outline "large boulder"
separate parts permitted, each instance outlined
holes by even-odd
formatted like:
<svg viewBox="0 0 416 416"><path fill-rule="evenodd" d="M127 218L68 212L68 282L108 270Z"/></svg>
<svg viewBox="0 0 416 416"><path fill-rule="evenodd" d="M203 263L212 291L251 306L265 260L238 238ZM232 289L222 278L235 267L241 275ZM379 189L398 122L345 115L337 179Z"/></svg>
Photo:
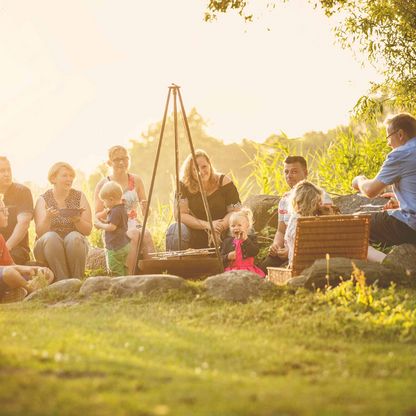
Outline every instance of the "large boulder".
<svg viewBox="0 0 416 416"><path fill-rule="evenodd" d="M110 292L121 297L133 295L141 293L145 295L155 291L166 292L173 289L183 289L187 287L187 282L182 278L177 276L161 274L157 274L153 275L124 276L112 278L111 283Z"/></svg>
<svg viewBox="0 0 416 416"><path fill-rule="evenodd" d="M95 293L105 292L109 290L111 286L111 278L107 276L94 276L86 279L82 285L80 289L80 295L87 297Z"/></svg>
<svg viewBox="0 0 416 416"><path fill-rule="evenodd" d="M279 196L266 195L252 195L244 202L244 206L248 207L253 211L254 227L255 231L258 232L262 230L265 226L277 227L278 218L277 211L280 198ZM370 199L359 194L350 194L352 195L336 196L332 197L334 204L340 208L341 214L350 214L358 212L369 212L380 209L387 202L387 198L379 198Z"/></svg>
<svg viewBox="0 0 416 416"><path fill-rule="evenodd" d="M304 286L309 289L321 289L327 286L335 287L343 281L350 279L354 268L353 264L364 273L367 283L372 284L376 282L381 287L388 287L392 281L399 283L405 280L405 275L403 269L396 269L377 263L360 260L355 260L344 258L331 258L329 262L329 273L327 279L327 264L326 259L320 259L315 261L313 265L303 271L304 281Z"/></svg>
<svg viewBox="0 0 416 416"><path fill-rule="evenodd" d="M252 195L245 201L243 205L251 209L253 213L253 217L254 223L253 225L256 232L261 231L264 227L268 225L273 227L277 227L277 214L278 204L281 197L269 195Z"/></svg>
<svg viewBox="0 0 416 416"><path fill-rule="evenodd" d="M403 244L398 246L394 246L384 260L382 264L395 268L402 268L405 272L409 279L416 280L416 245L412 244Z"/></svg>
<svg viewBox="0 0 416 416"><path fill-rule="evenodd" d="M106 270L106 266L105 249L101 248L93 247L89 250L86 261L86 269L95 270L96 270L100 269L105 271Z"/></svg>
<svg viewBox="0 0 416 416"><path fill-rule="evenodd" d="M332 198L334 203L340 210L341 214L352 214L358 212L369 212L381 209L384 204L388 201L386 198L377 197L377 198L370 199L360 194L352 194L350 195L345 195Z"/></svg>
<svg viewBox="0 0 416 416"><path fill-rule="evenodd" d="M82 283L80 279L71 278L58 281L46 287L33 292L26 297L23 301L40 300L52 300L54 301L66 299L73 297L74 295L78 293Z"/></svg>
<svg viewBox="0 0 416 416"><path fill-rule="evenodd" d="M262 293L268 286L272 287L273 285L261 278L253 272L241 270L232 270L207 278L203 284L206 289L209 296L219 299L234 302L246 302L251 298L261 297Z"/></svg>

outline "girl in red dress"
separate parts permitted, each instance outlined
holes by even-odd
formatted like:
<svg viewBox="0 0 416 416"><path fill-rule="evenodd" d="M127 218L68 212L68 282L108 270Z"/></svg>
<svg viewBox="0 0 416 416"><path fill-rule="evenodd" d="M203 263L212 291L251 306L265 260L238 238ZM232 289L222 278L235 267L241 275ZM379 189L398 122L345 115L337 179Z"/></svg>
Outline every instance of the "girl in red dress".
<svg viewBox="0 0 416 416"><path fill-rule="evenodd" d="M253 215L250 209L246 208L242 208L241 210L232 213L229 220L229 224L231 237L226 237L222 244L221 251L226 272L227 270L247 270L256 273L261 277L265 276L264 272L254 264L254 257L258 254L259 249L255 235L249 234L249 230L251 229L253 220Z"/></svg>

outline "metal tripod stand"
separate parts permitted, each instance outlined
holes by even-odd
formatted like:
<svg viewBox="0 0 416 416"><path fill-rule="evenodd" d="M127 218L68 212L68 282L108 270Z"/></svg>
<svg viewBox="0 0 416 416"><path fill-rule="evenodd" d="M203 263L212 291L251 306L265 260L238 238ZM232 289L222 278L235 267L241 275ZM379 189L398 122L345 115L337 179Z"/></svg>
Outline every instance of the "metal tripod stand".
<svg viewBox="0 0 416 416"><path fill-rule="evenodd" d="M179 153L177 109L177 103L178 99L188 141L197 175L198 184L204 207L206 213L215 247L215 251L219 264L220 271L224 271L222 260L220 253L216 234L214 230L211 213L209 207L205 190L202 185L201 175L196 160L195 152L187 119L186 114L181 95L180 86L173 84L169 87L165 108L157 150L148 197L148 208L145 213L138 248L135 265L135 274L140 274L139 261L142 257L142 251L144 238L155 180L165 128L170 99L173 94L174 137L175 143L175 165L176 187L175 201L177 212L178 233L179 241L179 252L181 248L182 233L181 229L180 196L179 165Z"/></svg>

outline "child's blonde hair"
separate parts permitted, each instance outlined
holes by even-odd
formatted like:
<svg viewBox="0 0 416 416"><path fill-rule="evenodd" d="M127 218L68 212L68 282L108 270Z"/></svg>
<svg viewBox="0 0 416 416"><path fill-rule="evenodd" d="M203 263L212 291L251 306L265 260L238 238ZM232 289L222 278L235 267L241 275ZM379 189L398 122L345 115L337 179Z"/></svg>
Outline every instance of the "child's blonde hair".
<svg viewBox="0 0 416 416"><path fill-rule="evenodd" d="M231 222L234 218L243 217L246 219L249 225L249 229L251 229L253 225L253 214L250 208L244 207L237 211L232 212L231 216L230 216L229 220L230 224Z"/></svg>
<svg viewBox="0 0 416 416"><path fill-rule="evenodd" d="M113 181L108 181L110 182L105 183L101 189L99 193L99 197L101 200L108 199L113 199L118 200L122 199L123 191L121 187L117 182Z"/></svg>
<svg viewBox="0 0 416 416"><path fill-rule="evenodd" d="M322 203L322 190L311 182L305 180L301 181L294 187L292 197L292 205L293 211L297 213L302 216L313 216L317 214Z"/></svg>

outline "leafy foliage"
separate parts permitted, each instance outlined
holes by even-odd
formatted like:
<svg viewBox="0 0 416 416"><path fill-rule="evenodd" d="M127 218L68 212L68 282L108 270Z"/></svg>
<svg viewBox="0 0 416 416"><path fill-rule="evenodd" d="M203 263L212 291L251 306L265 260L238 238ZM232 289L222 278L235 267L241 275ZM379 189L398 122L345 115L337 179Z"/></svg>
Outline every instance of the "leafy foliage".
<svg viewBox="0 0 416 416"><path fill-rule="evenodd" d="M324 150L316 154L314 166L315 166L320 185L327 191L332 193L345 194L351 193L351 187L352 179L356 176L362 174L372 178L376 175L381 166L388 151L385 136L385 132L381 129L375 131L376 134L370 132L366 132L362 134L355 134L351 128L348 132L340 131L338 137Z"/></svg>
<svg viewBox="0 0 416 416"><path fill-rule="evenodd" d="M368 97L363 97L357 104L355 109L358 115L376 117L387 105L412 111L416 108L416 3L412 0L309 0L313 4L322 8L328 17L338 18L334 31L343 48L356 48L377 67L384 77L384 81L379 84L372 84ZM225 13L230 10L235 10L247 21L252 20L252 14L248 10L251 2L244 0L210 0L205 17L205 21L214 20L219 13ZM285 0L270 0L269 5L274 5Z"/></svg>

